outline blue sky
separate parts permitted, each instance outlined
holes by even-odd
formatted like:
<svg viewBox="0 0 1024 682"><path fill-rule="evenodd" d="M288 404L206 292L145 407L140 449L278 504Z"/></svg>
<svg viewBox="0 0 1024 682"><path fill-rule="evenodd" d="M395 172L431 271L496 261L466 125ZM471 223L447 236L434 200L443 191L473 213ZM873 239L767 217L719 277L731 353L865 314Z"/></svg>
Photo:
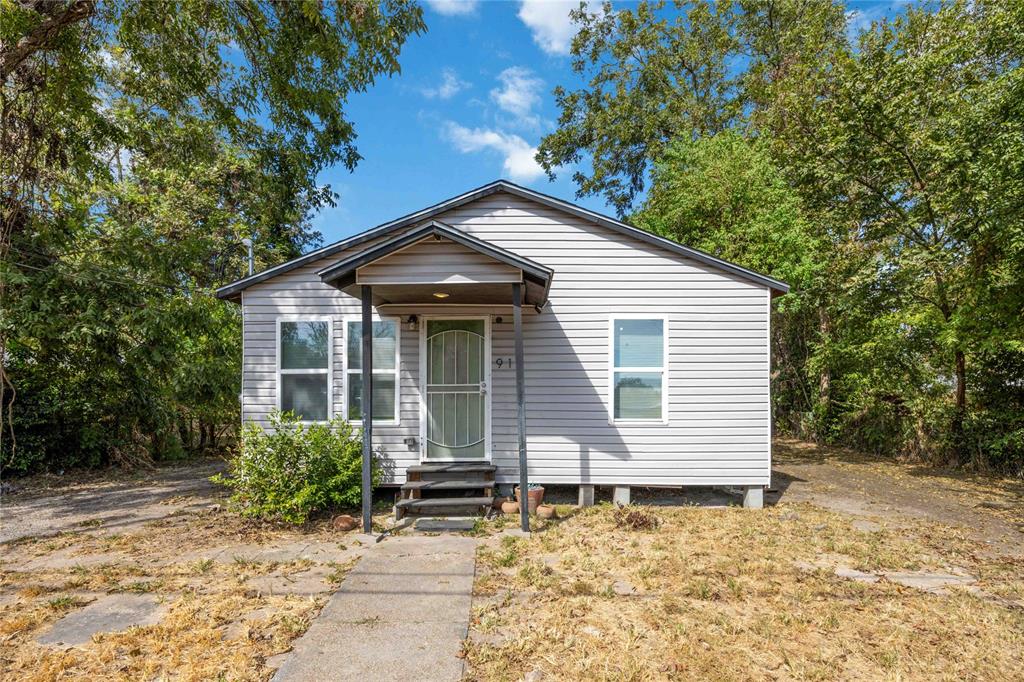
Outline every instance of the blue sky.
<svg viewBox="0 0 1024 682"><path fill-rule="evenodd" d="M313 223L329 243L502 177L607 214L615 213L598 197L575 200L570 168L551 183L532 159L541 137L554 130L558 112L551 90L557 85L575 88L582 84L572 71L568 51L574 31L567 14L580 0L425 0L423 9L428 32L410 39L401 53L402 74L381 80L367 92L354 95L346 107L358 133L357 146L363 158L353 173L341 166L325 170L319 178L341 195L336 208L320 211ZM858 27L900 6L891 2L849 3L851 27Z"/></svg>

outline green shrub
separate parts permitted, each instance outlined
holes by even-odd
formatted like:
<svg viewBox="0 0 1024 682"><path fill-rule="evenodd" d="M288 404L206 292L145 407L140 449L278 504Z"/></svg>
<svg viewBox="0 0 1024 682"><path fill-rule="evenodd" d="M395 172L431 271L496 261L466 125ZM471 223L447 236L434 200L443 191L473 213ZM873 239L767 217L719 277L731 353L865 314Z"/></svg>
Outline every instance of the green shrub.
<svg viewBox="0 0 1024 682"><path fill-rule="evenodd" d="M303 523L315 512L338 506L359 506L361 499L361 474L362 442L349 423L338 417L326 424L303 425L290 413L275 413L269 415L270 427L266 430L251 422L244 427L239 451L230 462L230 476L216 475L212 480L233 489L232 501L244 516L282 520L293 523ZM372 480L375 485L380 481L380 468L373 462Z"/></svg>

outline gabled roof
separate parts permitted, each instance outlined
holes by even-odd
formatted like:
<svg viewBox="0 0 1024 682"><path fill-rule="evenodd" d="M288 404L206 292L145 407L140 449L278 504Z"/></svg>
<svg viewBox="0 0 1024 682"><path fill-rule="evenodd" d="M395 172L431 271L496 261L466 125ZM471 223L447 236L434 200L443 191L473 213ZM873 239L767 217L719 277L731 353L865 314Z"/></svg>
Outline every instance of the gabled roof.
<svg viewBox="0 0 1024 682"><path fill-rule="evenodd" d="M284 263L236 281L217 290L217 297L224 299L237 298L243 289L308 263L359 245L373 239L432 218L442 213L495 193L505 192L567 213L713 267L767 287L779 293L789 292L789 285L781 281L715 257L700 250L688 247L571 203L515 184L506 180L498 180L429 207L375 227L349 238L324 247Z"/></svg>
<svg viewBox="0 0 1024 682"><path fill-rule="evenodd" d="M322 281L338 288L342 288L355 283L357 269L374 262L406 247L432 237L444 238L522 271L524 279L543 288L544 300L538 301L537 305L543 305L554 271L536 262L473 236L437 220L431 221L415 229L398 235L368 249L354 254L317 272Z"/></svg>

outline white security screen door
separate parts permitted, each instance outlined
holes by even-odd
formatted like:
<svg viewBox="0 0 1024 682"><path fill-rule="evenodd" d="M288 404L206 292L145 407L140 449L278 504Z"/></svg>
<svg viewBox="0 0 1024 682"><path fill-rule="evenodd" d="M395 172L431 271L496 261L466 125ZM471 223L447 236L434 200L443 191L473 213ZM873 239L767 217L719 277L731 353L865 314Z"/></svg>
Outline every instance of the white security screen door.
<svg viewBox="0 0 1024 682"><path fill-rule="evenodd" d="M426 324L425 364L426 368L426 460L483 460L487 453L487 367L486 324L484 319L427 319Z"/></svg>

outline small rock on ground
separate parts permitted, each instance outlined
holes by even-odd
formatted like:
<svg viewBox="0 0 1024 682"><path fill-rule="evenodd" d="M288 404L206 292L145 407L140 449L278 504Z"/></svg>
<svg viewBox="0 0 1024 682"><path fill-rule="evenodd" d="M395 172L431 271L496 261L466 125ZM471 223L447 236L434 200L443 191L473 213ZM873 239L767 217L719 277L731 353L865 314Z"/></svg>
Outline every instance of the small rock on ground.
<svg viewBox="0 0 1024 682"><path fill-rule="evenodd" d="M332 526L336 531L343 532L347 532L358 528L360 524L357 519L349 515L337 515L332 520Z"/></svg>

